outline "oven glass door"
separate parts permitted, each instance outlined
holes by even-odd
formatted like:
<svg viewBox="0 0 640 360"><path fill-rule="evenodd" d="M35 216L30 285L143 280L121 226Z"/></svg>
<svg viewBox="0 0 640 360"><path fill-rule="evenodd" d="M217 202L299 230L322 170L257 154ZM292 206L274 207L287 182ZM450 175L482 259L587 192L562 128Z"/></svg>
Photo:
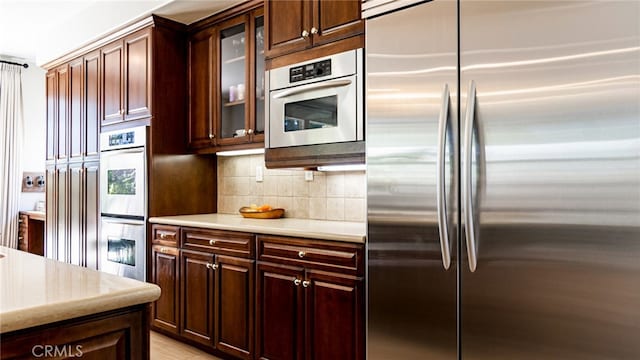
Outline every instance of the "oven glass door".
<svg viewBox="0 0 640 360"><path fill-rule="evenodd" d="M101 219L101 235L99 247L99 270L118 275L145 281L145 221L103 217Z"/></svg>
<svg viewBox="0 0 640 360"><path fill-rule="evenodd" d="M145 152L143 147L102 152L101 155L101 177L100 181L101 195L101 212L104 214L113 214L145 217L145 210L146 200L145 196L146 192Z"/></svg>
<svg viewBox="0 0 640 360"><path fill-rule="evenodd" d="M353 141L357 141L357 126L360 114L357 110L357 76L352 76L330 80L271 92L269 128L269 148Z"/></svg>

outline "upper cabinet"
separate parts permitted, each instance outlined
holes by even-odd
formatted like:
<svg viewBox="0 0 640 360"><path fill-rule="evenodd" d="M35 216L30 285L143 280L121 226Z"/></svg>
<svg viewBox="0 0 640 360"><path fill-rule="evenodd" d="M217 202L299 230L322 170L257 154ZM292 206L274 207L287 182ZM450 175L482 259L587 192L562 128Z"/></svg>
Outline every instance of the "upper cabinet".
<svg viewBox="0 0 640 360"><path fill-rule="evenodd" d="M264 142L265 115L264 106L264 18L261 3L254 2L253 8L244 8L225 15L218 15L214 21L207 19L203 20L205 25L198 26L189 36L189 123L188 142L191 149L201 152L213 152L223 149L231 148L235 149L261 146Z"/></svg>
<svg viewBox="0 0 640 360"><path fill-rule="evenodd" d="M275 57L307 49L364 33L364 22L361 18L361 0L293 0L289 1L265 0L265 16L267 21L266 48L266 54L268 58ZM288 19L282 22L281 19Z"/></svg>
<svg viewBox="0 0 640 360"><path fill-rule="evenodd" d="M102 113L101 122L102 126L125 121L141 119L151 116L151 28L146 28L103 47L101 51L103 87L102 100Z"/></svg>

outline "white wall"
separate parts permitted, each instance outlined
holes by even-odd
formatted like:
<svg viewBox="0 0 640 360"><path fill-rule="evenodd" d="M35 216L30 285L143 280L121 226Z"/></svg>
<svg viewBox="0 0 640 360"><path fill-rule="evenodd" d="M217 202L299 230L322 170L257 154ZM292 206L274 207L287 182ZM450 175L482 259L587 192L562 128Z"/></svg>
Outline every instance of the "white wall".
<svg viewBox="0 0 640 360"><path fill-rule="evenodd" d="M23 171L45 172L46 126L46 116L45 79L46 73L44 69L38 67L33 63L29 62L29 68L22 70L23 100L24 128L23 132L24 136L23 140L22 165ZM38 193L21 193L20 200L20 210L33 210L37 201L45 201L45 192Z"/></svg>

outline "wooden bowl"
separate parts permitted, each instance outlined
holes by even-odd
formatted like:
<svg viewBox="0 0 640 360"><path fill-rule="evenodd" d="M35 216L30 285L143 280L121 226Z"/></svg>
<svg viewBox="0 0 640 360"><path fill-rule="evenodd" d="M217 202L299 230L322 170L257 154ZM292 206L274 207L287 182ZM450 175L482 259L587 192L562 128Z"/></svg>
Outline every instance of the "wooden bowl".
<svg viewBox="0 0 640 360"><path fill-rule="evenodd" d="M243 207L238 210L242 216L246 218L267 219L272 219L281 218L284 214L285 210L281 208L272 209L268 211L258 211L254 209L247 207Z"/></svg>

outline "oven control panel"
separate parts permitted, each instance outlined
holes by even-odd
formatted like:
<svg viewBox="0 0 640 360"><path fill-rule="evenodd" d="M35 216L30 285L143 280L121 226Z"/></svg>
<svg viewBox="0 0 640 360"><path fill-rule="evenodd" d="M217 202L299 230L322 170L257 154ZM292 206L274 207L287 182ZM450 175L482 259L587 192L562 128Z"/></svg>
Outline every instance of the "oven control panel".
<svg viewBox="0 0 640 360"><path fill-rule="evenodd" d="M132 144L135 142L135 134L134 130L129 132L119 133L113 134L108 136L109 146L123 145L127 145Z"/></svg>
<svg viewBox="0 0 640 360"><path fill-rule="evenodd" d="M322 61L311 63L289 68L289 79L290 83L322 77L331 75L331 59L327 59Z"/></svg>

